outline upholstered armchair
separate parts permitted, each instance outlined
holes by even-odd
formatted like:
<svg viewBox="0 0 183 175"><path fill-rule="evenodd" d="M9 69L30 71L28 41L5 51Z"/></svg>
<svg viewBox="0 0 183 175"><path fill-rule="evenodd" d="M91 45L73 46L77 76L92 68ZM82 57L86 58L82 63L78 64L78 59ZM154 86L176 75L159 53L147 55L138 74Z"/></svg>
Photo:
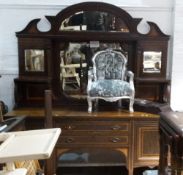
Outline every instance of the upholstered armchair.
<svg viewBox="0 0 183 175"><path fill-rule="evenodd" d="M111 49L107 49L107 50L100 51L95 54L92 59L93 65L93 66L88 72L88 81L87 92L88 108L88 112L92 112L92 101L98 101L98 99L102 99L110 102L119 101L122 99L129 99L129 111L132 112L134 111L133 108L135 91L134 86L133 79L134 75L131 71L127 71L126 68L127 59L126 58L120 51L116 51Z"/></svg>

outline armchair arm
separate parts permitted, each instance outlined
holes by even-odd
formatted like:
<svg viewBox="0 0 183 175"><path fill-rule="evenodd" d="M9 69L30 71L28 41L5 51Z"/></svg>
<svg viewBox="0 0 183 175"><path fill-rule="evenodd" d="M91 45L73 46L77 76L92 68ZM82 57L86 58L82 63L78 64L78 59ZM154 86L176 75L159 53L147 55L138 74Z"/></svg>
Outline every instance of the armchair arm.
<svg viewBox="0 0 183 175"><path fill-rule="evenodd" d="M134 73L131 71L127 71L127 75L132 81L134 77Z"/></svg>
<svg viewBox="0 0 183 175"><path fill-rule="evenodd" d="M94 77L93 70L93 68L89 68L88 73L88 81L93 81Z"/></svg>
<svg viewBox="0 0 183 175"><path fill-rule="evenodd" d="M91 88L91 85L94 78L93 71L93 69L91 68L89 68L88 73L88 81L87 90L88 92Z"/></svg>
<svg viewBox="0 0 183 175"><path fill-rule="evenodd" d="M129 78L129 83L131 87L133 87L134 90L134 73L131 71L127 71L127 75Z"/></svg>

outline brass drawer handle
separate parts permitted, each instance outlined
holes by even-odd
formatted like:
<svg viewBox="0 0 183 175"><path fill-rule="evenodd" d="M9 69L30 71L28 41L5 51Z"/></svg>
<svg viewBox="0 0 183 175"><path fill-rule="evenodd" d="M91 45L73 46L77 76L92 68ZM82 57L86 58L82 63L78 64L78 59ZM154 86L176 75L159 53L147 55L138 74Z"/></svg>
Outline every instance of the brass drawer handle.
<svg viewBox="0 0 183 175"><path fill-rule="evenodd" d="M73 143L74 141L74 139L72 138L67 138L65 142L68 143Z"/></svg>
<svg viewBox="0 0 183 175"><path fill-rule="evenodd" d="M110 128L113 130L117 130L121 129L121 126L117 125L113 126Z"/></svg>
<svg viewBox="0 0 183 175"><path fill-rule="evenodd" d="M71 125L66 125L64 128L67 130L72 130L74 127Z"/></svg>
<svg viewBox="0 0 183 175"><path fill-rule="evenodd" d="M120 138L116 137L115 137L110 140L114 143L120 142L122 140Z"/></svg>

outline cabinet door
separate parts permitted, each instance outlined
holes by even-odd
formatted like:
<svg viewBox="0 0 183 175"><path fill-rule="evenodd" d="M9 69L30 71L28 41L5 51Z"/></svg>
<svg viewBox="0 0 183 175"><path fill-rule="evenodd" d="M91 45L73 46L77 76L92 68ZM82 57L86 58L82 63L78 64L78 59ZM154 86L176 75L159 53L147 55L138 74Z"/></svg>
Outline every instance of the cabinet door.
<svg viewBox="0 0 183 175"><path fill-rule="evenodd" d="M154 121L150 120L152 121L135 121L134 124L134 150L134 164L136 167L141 166L154 166L158 165L159 157L159 140L158 125L158 121Z"/></svg>

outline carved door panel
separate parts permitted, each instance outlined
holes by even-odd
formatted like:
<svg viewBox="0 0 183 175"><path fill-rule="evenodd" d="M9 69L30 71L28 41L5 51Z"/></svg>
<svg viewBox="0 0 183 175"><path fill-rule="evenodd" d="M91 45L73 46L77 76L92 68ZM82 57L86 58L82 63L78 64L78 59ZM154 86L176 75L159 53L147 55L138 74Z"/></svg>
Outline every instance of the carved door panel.
<svg viewBox="0 0 183 175"><path fill-rule="evenodd" d="M137 167L142 165L145 166L156 166L158 165L159 155L159 139L158 126L158 122L156 121L135 121L134 124L134 166Z"/></svg>

